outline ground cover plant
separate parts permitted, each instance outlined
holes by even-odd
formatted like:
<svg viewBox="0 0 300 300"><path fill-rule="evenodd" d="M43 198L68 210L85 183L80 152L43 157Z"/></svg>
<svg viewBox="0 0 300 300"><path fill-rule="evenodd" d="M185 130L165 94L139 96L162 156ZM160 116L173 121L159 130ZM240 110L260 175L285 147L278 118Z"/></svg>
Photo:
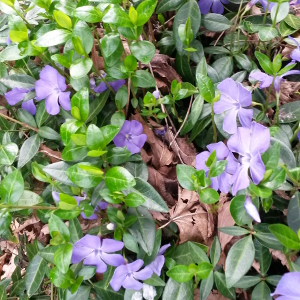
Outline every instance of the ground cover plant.
<svg viewBox="0 0 300 300"><path fill-rule="evenodd" d="M232 0L96 0L34 0L28 1L0 0L0 180L0 226L1 264L0 299L83 300L141 300L200 299L287 300L300 299L300 193L299 141L300 137L300 0Z"/></svg>

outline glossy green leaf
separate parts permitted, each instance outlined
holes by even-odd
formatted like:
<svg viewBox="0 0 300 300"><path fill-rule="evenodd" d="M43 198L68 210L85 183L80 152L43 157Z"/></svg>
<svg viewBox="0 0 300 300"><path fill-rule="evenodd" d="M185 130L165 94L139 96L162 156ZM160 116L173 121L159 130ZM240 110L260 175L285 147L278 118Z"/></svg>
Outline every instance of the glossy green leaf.
<svg viewBox="0 0 300 300"><path fill-rule="evenodd" d="M189 272L189 270L188 266L182 265L177 265L172 268L167 272L167 276L178 282L186 282L190 281L193 277L194 276L193 274Z"/></svg>
<svg viewBox="0 0 300 300"><path fill-rule="evenodd" d="M226 284L225 274L218 272L214 272L214 275L215 283L219 292L224 296L229 299L235 300L236 298L236 294L235 289L234 287L228 288Z"/></svg>
<svg viewBox="0 0 300 300"><path fill-rule="evenodd" d="M24 142L20 150L19 158L18 163L18 168L21 168L34 157L37 153L41 143L41 139L40 139L39 135L36 134L32 136Z"/></svg>
<svg viewBox="0 0 300 300"><path fill-rule="evenodd" d="M134 186L136 182L135 182L134 178L125 168L117 166L112 168L106 172L105 179L105 183L108 189L112 192L116 191L120 191Z"/></svg>

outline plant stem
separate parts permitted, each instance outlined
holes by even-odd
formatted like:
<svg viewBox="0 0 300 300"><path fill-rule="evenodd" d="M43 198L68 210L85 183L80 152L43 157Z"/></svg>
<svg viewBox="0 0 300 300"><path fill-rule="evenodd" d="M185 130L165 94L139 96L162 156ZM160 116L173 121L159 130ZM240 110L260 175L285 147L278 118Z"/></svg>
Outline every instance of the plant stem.
<svg viewBox="0 0 300 300"><path fill-rule="evenodd" d="M264 106L264 111L266 111L268 107L269 99L272 89L274 85L274 83L276 76L274 76L273 79L271 86L269 88L268 94L266 100L266 102Z"/></svg>
<svg viewBox="0 0 300 300"><path fill-rule="evenodd" d="M34 206L18 205L12 205L0 204L0 210L1 208L16 209L27 209L44 210L56 210L59 208L52 206Z"/></svg>
<svg viewBox="0 0 300 300"><path fill-rule="evenodd" d="M5 115L5 114L0 113L0 117L4 117L3 118L15 123L16 123L22 126L23 127L27 128L36 132L38 132L38 129L27 124L14 119L10 117Z"/></svg>
<svg viewBox="0 0 300 300"><path fill-rule="evenodd" d="M276 3L277 6L274 21L273 19L272 27L275 28L276 24L277 17L279 10L279 6L280 8L281 1L278 1L277 5Z"/></svg>
<svg viewBox="0 0 300 300"><path fill-rule="evenodd" d="M241 1L240 4L237 14L235 17L236 18L234 26L234 30L232 31L235 31L236 30L239 17L240 12L243 4L243 1ZM233 32L232 32L230 44L230 49L232 52L233 48L232 50L233 38ZM238 44L239 46L239 42L238 40Z"/></svg>
<svg viewBox="0 0 300 300"><path fill-rule="evenodd" d="M260 103L252 101L252 106L261 106L264 111L264 105Z"/></svg>
<svg viewBox="0 0 300 300"><path fill-rule="evenodd" d="M279 102L280 92L276 92L276 110L275 119L278 126L279 124Z"/></svg>
<svg viewBox="0 0 300 300"><path fill-rule="evenodd" d="M295 138L300 130L300 124L299 122L298 127L295 131L293 135L290 140L291 144Z"/></svg>
<svg viewBox="0 0 300 300"><path fill-rule="evenodd" d="M216 144L217 140L217 131L214 119L213 103L212 101L211 106L211 111L212 123L214 135L214 141Z"/></svg>

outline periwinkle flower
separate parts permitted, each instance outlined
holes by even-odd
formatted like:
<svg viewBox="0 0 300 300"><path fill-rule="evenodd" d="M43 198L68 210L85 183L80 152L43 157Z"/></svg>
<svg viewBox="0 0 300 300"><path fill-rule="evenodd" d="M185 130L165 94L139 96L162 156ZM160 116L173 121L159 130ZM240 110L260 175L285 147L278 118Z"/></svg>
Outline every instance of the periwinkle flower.
<svg viewBox="0 0 300 300"><path fill-rule="evenodd" d="M261 221L259 213L255 205L254 205L250 196L246 196L245 200L244 205L246 211L256 222L260 223Z"/></svg>
<svg viewBox="0 0 300 300"><path fill-rule="evenodd" d="M272 85L273 80L273 76L264 73L259 70L252 72L249 77L258 81L260 81L260 88L266 88ZM281 75L275 77L274 84L274 88L277 93L281 92L280 91L280 85L283 80L284 82L284 76L287 76L295 74L300 74L300 71L296 70L290 70L292 71L287 71L287 72Z"/></svg>
<svg viewBox="0 0 300 300"><path fill-rule="evenodd" d="M87 217L84 212L81 212L81 215L84 219L93 220L97 219L97 215L96 213L99 209L103 209L104 211L108 205L108 203L104 201L100 201L97 206L94 211L94 212L91 216ZM59 193L53 191L52 194L53 200L57 203L61 202L60 201ZM86 197L74 196L72 197L77 201L77 205L78 207L81 201L86 199Z"/></svg>
<svg viewBox="0 0 300 300"><path fill-rule="evenodd" d="M161 97L160 96L159 90L156 90L152 93L156 100L157 100Z"/></svg>
<svg viewBox="0 0 300 300"><path fill-rule="evenodd" d="M6 41L8 47L12 42L8 34Z"/></svg>
<svg viewBox="0 0 300 300"><path fill-rule="evenodd" d="M90 79L90 83L91 89L93 89L96 93L100 93L103 92L108 89L108 88L104 81L100 81L102 82L97 86L96 86L94 78L92 78ZM121 79L110 82L107 82L109 86L111 86L115 93L116 92L117 92L121 86L122 86L125 84L125 80L124 79ZM102 74L102 77L106 77L106 74Z"/></svg>
<svg viewBox="0 0 300 300"><path fill-rule="evenodd" d="M201 13L203 14L207 14L210 10L210 8L213 13L221 14L225 11L224 10L223 4L228 4L229 2L229 0L199 0L198 3L200 10Z"/></svg>
<svg viewBox="0 0 300 300"><path fill-rule="evenodd" d="M41 100L46 99L45 104L47 112L51 115L57 115L60 111L60 106L66 110L71 110L70 92L65 92L67 86L65 82L65 78L55 69L52 67L47 65L43 69L40 74L40 79L36 81L35 85L36 95L36 100L40 101Z"/></svg>
<svg viewBox="0 0 300 300"><path fill-rule="evenodd" d="M291 272L283 275L278 284L275 290L271 295L272 297L277 296L276 300L299 300L300 298L300 291L299 287L300 279L300 272Z"/></svg>
<svg viewBox="0 0 300 300"><path fill-rule="evenodd" d="M217 87L221 94L220 100L214 104L213 109L216 114L220 114L223 112L228 110L228 112L224 119L223 126L223 130L230 134L236 133L237 127L237 123L236 119L238 115L238 117L240 122L243 127L250 127L252 119L253 113L253 109L247 109L243 108L252 105L252 97L251 92L246 89L241 83L236 83L232 78L227 78L220 83Z"/></svg>
<svg viewBox="0 0 300 300"><path fill-rule="evenodd" d="M75 243L73 247L71 262L74 264L78 263L83 260L83 265L95 266L97 267L96 272L99 273L104 273L107 269L107 265L109 265L117 267L124 264L124 259L122 255L118 254L110 254L120 250L124 247L124 243L122 242L111 239L103 239L99 236L87 235L82 238Z"/></svg>
<svg viewBox="0 0 300 300"><path fill-rule="evenodd" d="M118 147L127 147L128 150L133 154L140 152L141 149L145 143L147 139L147 135L143 133L143 127L141 123L137 121L134 120L130 121L125 120L125 121L120 131L115 137L113 140L114 144Z"/></svg>
<svg viewBox="0 0 300 300"><path fill-rule="evenodd" d="M290 55L290 58L294 61L300 62L300 46L296 39L292 38L294 37L289 36L289 40L290 39L296 44L297 48L292 51Z"/></svg>
<svg viewBox="0 0 300 300"><path fill-rule="evenodd" d="M149 267L153 272L159 276L160 276L161 272L162 269L165 262L165 258L163 254L164 254L167 249L171 246L171 244L167 244L163 246L162 246L159 251L156 257L147 267Z"/></svg>
<svg viewBox="0 0 300 300"><path fill-rule="evenodd" d="M263 179L265 171L265 166L262 160L261 155L263 153L269 148L270 142L270 130L262 125L253 121L251 128L239 127L236 133L229 138L227 145L230 151L238 153L239 155L238 161L240 163L235 173L232 178L233 185L232 188L232 194L236 195L237 191L246 188L250 185L248 173L249 168L250 172L253 183L257 185Z"/></svg>
<svg viewBox="0 0 300 300"><path fill-rule="evenodd" d="M110 284L114 291L118 291L122 286L126 289L138 290L142 289L143 285L142 283L137 280L144 280L148 279L152 276L153 272L149 267L145 267L144 269L140 270L142 267L144 263L144 261L140 259L137 260L131 263L123 265L117 267L112 278L110 282Z"/></svg>
<svg viewBox="0 0 300 300"><path fill-rule="evenodd" d="M29 92L33 89L27 89L14 87L10 92L5 93L5 97L9 105L13 106L22 101L28 92ZM33 99L28 100L23 102L22 103L21 107L26 110L33 115L35 115L36 111L36 107L34 103Z"/></svg>
<svg viewBox="0 0 300 300"><path fill-rule="evenodd" d="M234 174L237 168L238 164L236 159L223 142L220 142L207 145L207 149L210 151L204 151L196 156L196 170L204 170L207 177L209 169L206 165L206 161L214 150L216 151L216 156L217 160L227 160L227 164L224 172L218 176L210 178L211 180L211 187L217 191L219 190L224 193L228 193L230 189L232 182L232 174Z"/></svg>

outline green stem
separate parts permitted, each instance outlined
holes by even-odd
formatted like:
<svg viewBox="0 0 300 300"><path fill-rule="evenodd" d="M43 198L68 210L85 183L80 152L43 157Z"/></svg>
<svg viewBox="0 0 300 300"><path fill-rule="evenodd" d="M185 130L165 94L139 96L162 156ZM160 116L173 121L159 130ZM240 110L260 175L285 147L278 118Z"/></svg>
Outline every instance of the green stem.
<svg viewBox="0 0 300 300"><path fill-rule="evenodd" d="M300 184L297 180L293 179L293 177L289 171L286 167L285 165L281 164L278 165L286 171L286 173L290 179L294 184L295 185L298 187L300 186Z"/></svg>
<svg viewBox="0 0 300 300"><path fill-rule="evenodd" d="M263 26L265 25L267 15L269 10L270 2L269 0L268 2L264 16L263 21L262 27Z"/></svg>
<svg viewBox="0 0 300 300"><path fill-rule="evenodd" d="M290 140L291 144L292 143L294 139L295 139L297 135L300 130L300 124L299 122L298 127L295 131L293 135Z"/></svg>
<svg viewBox="0 0 300 300"><path fill-rule="evenodd" d="M272 27L275 28L276 24L277 17L279 10L279 6L280 8L281 1L278 1L276 11L274 21L273 19Z"/></svg>
<svg viewBox="0 0 300 300"><path fill-rule="evenodd" d="M57 210L58 208L59 207L49 206L34 206L18 205L12 205L0 204L0 210L1 208L16 209L27 209L44 210Z"/></svg>
<svg viewBox="0 0 300 300"><path fill-rule="evenodd" d="M274 85L274 83L276 76L274 76L273 79L271 86L269 88L268 94L266 100L266 102L264 106L264 111L266 111L268 107L270 95Z"/></svg>
<svg viewBox="0 0 300 300"><path fill-rule="evenodd" d="M252 101L252 106L261 106L264 111L264 108L263 104L256 102Z"/></svg>
<svg viewBox="0 0 300 300"><path fill-rule="evenodd" d="M216 125L214 119L213 103L212 101L211 106L211 113L212 121L214 136L214 141L216 144L217 140L217 132Z"/></svg>
<svg viewBox="0 0 300 300"><path fill-rule="evenodd" d="M240 4L237 14L235 17L236 18L234 26L234 30L232 31L235 31L237 27L237 24L238 22L241 9L242 9L243 1L241 1ZM233 33L231 36L230 48L232 51L233 37ZM238 40L238 44L239 46L239 42Z"/></svg>
<svg viewBox="0 0 300 300"><path fill-rule="evenodd" d="M18 10L13 7L12 7L14 10L18 15L19 16L20 16L22 20L26 23L29 29L32 30L33 28L31 24L29 23L28 22L24 17Z"/></svg>
<svg viewBox="0 0 300 300"><path fill-rule="evenodd" d="M279 124L279 103L280 91L278 94L276 91L276 110L275 119L278 126Z"/></svg>

